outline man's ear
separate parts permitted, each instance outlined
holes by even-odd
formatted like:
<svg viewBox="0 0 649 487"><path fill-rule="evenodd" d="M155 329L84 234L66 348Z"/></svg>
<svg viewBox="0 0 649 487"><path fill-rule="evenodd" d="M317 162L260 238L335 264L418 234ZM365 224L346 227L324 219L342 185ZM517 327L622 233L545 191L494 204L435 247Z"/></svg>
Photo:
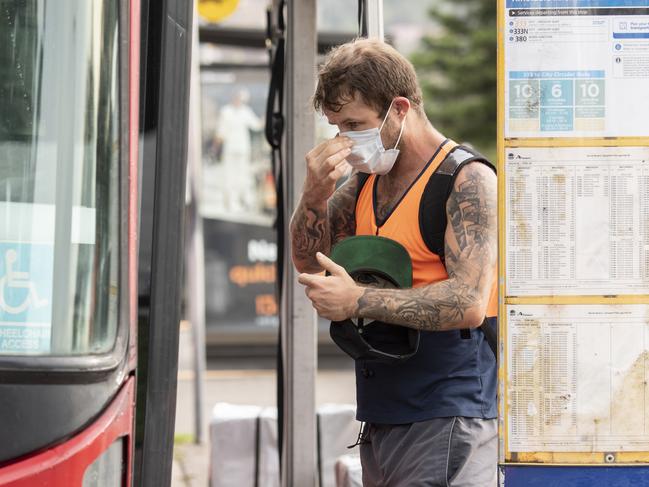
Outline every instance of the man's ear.
<svg viewBox="0 0 649 487"><path fill-rule="evenodd" d="M410 109L411 108L411 104L408 98L404 97L396 97L393 102L393 108L399 116L401 118L405 117L405 116Z"/></svg>

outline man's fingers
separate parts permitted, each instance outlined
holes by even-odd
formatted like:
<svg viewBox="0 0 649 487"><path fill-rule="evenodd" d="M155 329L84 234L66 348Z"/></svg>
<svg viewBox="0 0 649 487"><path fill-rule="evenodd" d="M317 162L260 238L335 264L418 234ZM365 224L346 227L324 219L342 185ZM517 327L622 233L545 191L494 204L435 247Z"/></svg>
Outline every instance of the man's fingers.
<svg viewBox="0 0 649 487"><path fill-rule="evenodd" d="M331 141L331 139L329 139L322 142L312 149L307 153L307 157L317 158L327 146Z"/></svg>
<svg viewBox="0 0 649 487"><path fill-rule="evenodd" d="M297 279L300 284L307 286L311 285L312 281L311 279L313 276L309 274L304 273L300 273L302 274L299 274Z"/></svg>
<svg viewBox="0 0 649 487"><path fill-rule="evenodd" d="M346 159L347 158L343 158L343 160L338 163L335 168L335 170L339 170L343 172L348 168L351 167L351 166Z"/></svg>
<svg viewBox="0 0 649 487"><path fill-rule="evenodd" d="M325 170L331 171L337 168L341 164L346 162L346 158L351 152L351 148L344 148L344 149L328 157L325 161L323 165Z"/></svg>
<svg viewBox="0 0 649 487"><path fill-rule="evenodd" d="M321 280L326 278L325 277L318 275L302 273L298 275L298 282L303 285L311 287L318 287Z"/></svg>
<svg viewBox="0 0 649 487"><path fill-rule="evenodd" d="M324 165L327 161L332 160L332 156L336 156L340 153L345 152L344 159L349 153L346 149L350 149L353 144L350 139L340 137L328 142L331 142L320 152L315 157L320 165Z"/></svg>
<svg viewBox="0 0 649 487"><path fill-rule="evenodd" d="M343 158L336 166L333 170L341 174L345 174L349 169L350 171L352 167L346 159L347 158Z"/></svg>
<svg viewBox="0 0 649 487"><path fill-rule="evenodd" d="M343 160L333 171L329 173L328 177L331 181L336 182L342 177L347 175L348 177L351 173L352 167L348 164L346 160Z"/></svg>
<svg viewBox="0 0 649 487"><path fill-rule="evenodd" d="M332 275L345 275L347 274L344 268L337 264L322 253L317 251L316 258L319 264L327 271Z"/></svg>
<svg viewBox="0 0 649 487"><path fill-rule="evenodd" d="M324 156L325 158L347 147L349 147L354 144L348 137L336 137L334 138L325 140L312 149L307 154L307 158L320 159Z"/></svg>

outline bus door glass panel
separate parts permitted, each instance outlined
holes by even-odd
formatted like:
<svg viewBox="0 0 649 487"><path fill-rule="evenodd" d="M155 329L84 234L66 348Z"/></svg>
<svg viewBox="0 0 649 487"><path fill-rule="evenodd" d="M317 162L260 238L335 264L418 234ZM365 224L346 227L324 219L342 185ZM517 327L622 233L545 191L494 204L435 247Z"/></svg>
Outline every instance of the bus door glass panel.
<svg viewBox="0 0 649 487"><path fill-rule="evenodd" d="M0 355L68 355L109 352L114 345L117 326L119 257L119 113L118 2L108 0L3 1L0 6Z"/></svg>

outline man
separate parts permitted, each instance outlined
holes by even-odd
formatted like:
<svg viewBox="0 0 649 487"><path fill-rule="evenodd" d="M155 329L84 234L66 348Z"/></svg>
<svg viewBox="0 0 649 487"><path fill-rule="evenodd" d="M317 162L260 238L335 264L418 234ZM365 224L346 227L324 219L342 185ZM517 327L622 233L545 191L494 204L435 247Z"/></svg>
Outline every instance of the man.
<svg viewBox="0 0 649 487"><path fill-rule="evenodd" d="M493 169L477 160L459 167L446 203L447 224L443 238L443 256L431 252L422 231L422 199L427 195L427 184L434 172L452 156L457 147L436 130L425 117L420 89L412 65L394 49L379 41L359 39L333 49L320 71L314 104L341 131L339 136L318 145L306 155L307 173L301 198L291 222L293 260L307 295L320 315L335 322L360 317L421 330L419 352L401 364L386 364L357 361L357 418L366 423L360 444L364 486L496 486L497 450L496 401L496 361L479 327L486 316L495 319L497 307L496 269L497 253L497 184ZM409 251L413 267L413 289L381 289L358 286L345 270L326 257L335 243L354 235L378 235L398 241ZM336 183L349 164L358 170L336 191ZM326 269L330 275L313 275Z"/></svg>

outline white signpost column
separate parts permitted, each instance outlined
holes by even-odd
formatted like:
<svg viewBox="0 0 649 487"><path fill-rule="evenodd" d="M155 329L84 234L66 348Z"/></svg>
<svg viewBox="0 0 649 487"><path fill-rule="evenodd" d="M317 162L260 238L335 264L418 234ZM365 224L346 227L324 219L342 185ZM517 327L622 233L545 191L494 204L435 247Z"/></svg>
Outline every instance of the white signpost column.
<svg viewBox="0 0 649 487"><path fill-rule="evenodd" d="M284 248L284 282L281 325L284 338L284 432L282 474L282 487L298 486L315 487L317 475L316 454L316 433L315 388L317 365L317 324L313 307L305 295L303 287L297 281L297 275L292 264L290 248ZM315 85L317 47L316 42L316 0L302 0L287 3L288 16L286 54L287 102L287 160L285 221L288 222L299 198L306 171L305 155L315 144L315 118L310 101Z"/></svg>

